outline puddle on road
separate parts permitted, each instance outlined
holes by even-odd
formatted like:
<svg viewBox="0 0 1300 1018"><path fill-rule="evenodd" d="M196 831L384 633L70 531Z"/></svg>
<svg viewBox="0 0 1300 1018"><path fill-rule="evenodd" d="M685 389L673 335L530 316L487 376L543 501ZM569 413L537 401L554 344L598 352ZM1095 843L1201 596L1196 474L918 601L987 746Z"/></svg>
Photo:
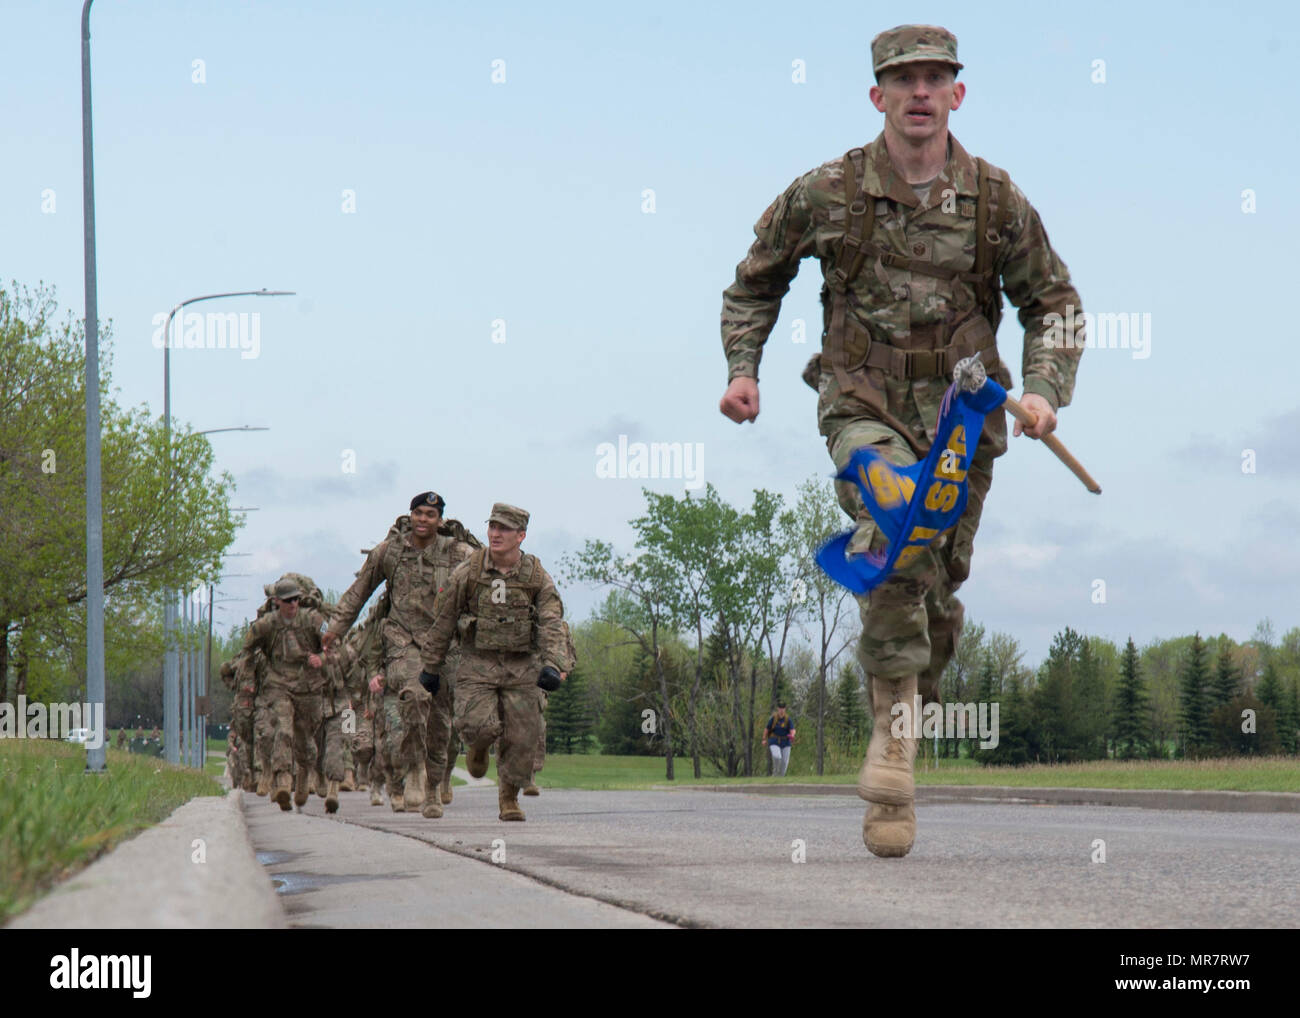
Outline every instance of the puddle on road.
<svg viewBox="0 0 1300 1018"><path fill-rule="evenodd" d="M285 872L270 875L276 894L284 896L293 895L335 884L380 880L408 879L415 874L356 875L337 875Z"/></svg>
<svg viewBox="0 0 1300 1018"><path fill-rule="evenodd" d="M281 863L289 861L300 856L302 853L279 851L260 851L255 853L256 860L259 864L264 866L277 865Z"/></svg>

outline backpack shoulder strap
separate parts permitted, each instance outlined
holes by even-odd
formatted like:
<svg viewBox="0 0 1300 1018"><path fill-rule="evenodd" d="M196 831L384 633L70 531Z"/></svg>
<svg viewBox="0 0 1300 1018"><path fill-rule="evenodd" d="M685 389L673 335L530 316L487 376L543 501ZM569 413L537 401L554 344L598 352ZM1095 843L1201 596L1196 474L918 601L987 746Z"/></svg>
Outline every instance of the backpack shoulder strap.
<svg viewBox="0 0 1300 1018"><path fill-rule="evenodd" d="M853 148L843 156L843 173L846 208L846 223L844 235L830 276L842 291L846 289L857 276L865 259L866 251L864 246L870 237L874 226L875 202L865 190L866 178L865 149Z"/></svg>

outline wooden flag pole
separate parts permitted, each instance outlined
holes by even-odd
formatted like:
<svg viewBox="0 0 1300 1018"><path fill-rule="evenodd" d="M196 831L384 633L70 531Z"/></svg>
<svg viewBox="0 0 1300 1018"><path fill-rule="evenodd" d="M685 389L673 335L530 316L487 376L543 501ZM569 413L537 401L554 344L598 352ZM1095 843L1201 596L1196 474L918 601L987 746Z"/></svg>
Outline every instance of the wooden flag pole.
<svg viewBox="0 0 1300 1018"><path fill-rule="evenodd" d="M984 386L988 375L979 355L963 359L954 366L953 374L954 384L960 389L973 393L977 392ZM1054 434L1048 434L1041 440L1074 474L1091 493L1101 494L1100 486ZM1033 428L1037 420L1036 416L1008 394L1004 404L1005 409L1026 428Z"/></svg>
<svg viewBox="0 0 1300 1018"><path fill-rule="evenodd" d="M1101 494L1101 488L1082 465L1054 434L1049 433L1040 440L1072 471L1091 493ZM1008 394L1004 405L1006 410L1026 428L1031 428L1037 423L1036 415L1026 409L1016 400Z"/></svg>

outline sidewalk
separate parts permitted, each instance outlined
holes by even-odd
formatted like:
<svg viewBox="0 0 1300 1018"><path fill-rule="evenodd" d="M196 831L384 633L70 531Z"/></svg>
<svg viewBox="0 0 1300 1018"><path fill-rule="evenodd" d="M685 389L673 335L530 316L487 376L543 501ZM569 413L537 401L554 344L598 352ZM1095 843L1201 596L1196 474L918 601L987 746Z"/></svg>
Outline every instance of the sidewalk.
<svg viewBox="0 0 1300 1018"><path fill-rule="evenodd" d="M242 812L238 791L222 796L195 797L158 824L141 832L63 883L7 925L7 929L254 928L285 928L284 912L267 875L254 856Z"/></svg>

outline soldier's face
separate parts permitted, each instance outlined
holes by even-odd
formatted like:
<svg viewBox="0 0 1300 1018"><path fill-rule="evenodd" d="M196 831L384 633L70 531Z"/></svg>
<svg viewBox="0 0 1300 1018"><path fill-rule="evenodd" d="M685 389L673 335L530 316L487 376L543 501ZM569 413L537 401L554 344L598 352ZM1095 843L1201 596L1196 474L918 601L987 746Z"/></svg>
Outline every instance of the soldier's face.
<svg viewBox="0 0 1300 1018"><path fill-rule="evenodd" d="M526 534L526 531L507 528L496 522L490 522L488 528L489 546L493 552L509 554L519 547Z"/></svg>
<svg viewBox="0 0 1300 1018"><path fill-rule="evenodd" d="M433 535L436 531L441 522L441 515L437 508L430 506L418 506L410 512L413 533L422 538Z"/></svg>
<svg viewBox="0 0 1300 1018"><path fill-rule="evenodd" d="M876 109L885 114L887 126L896 134L909 140L923 142L937 136L947 137L949 112L959 108L965 93L965 84L955 80L955 72L951 66L940 62L919 62L906 64L883 71L879 84L870 89L870 98Z"/></svg>
<svg viewBox="0 0 1300 1018"><path fill-rule="evenodd" d="M298 597L288 599L277 599L277 606L282 616L287 620L292 620L297 614L299 608Z"/></svg>

